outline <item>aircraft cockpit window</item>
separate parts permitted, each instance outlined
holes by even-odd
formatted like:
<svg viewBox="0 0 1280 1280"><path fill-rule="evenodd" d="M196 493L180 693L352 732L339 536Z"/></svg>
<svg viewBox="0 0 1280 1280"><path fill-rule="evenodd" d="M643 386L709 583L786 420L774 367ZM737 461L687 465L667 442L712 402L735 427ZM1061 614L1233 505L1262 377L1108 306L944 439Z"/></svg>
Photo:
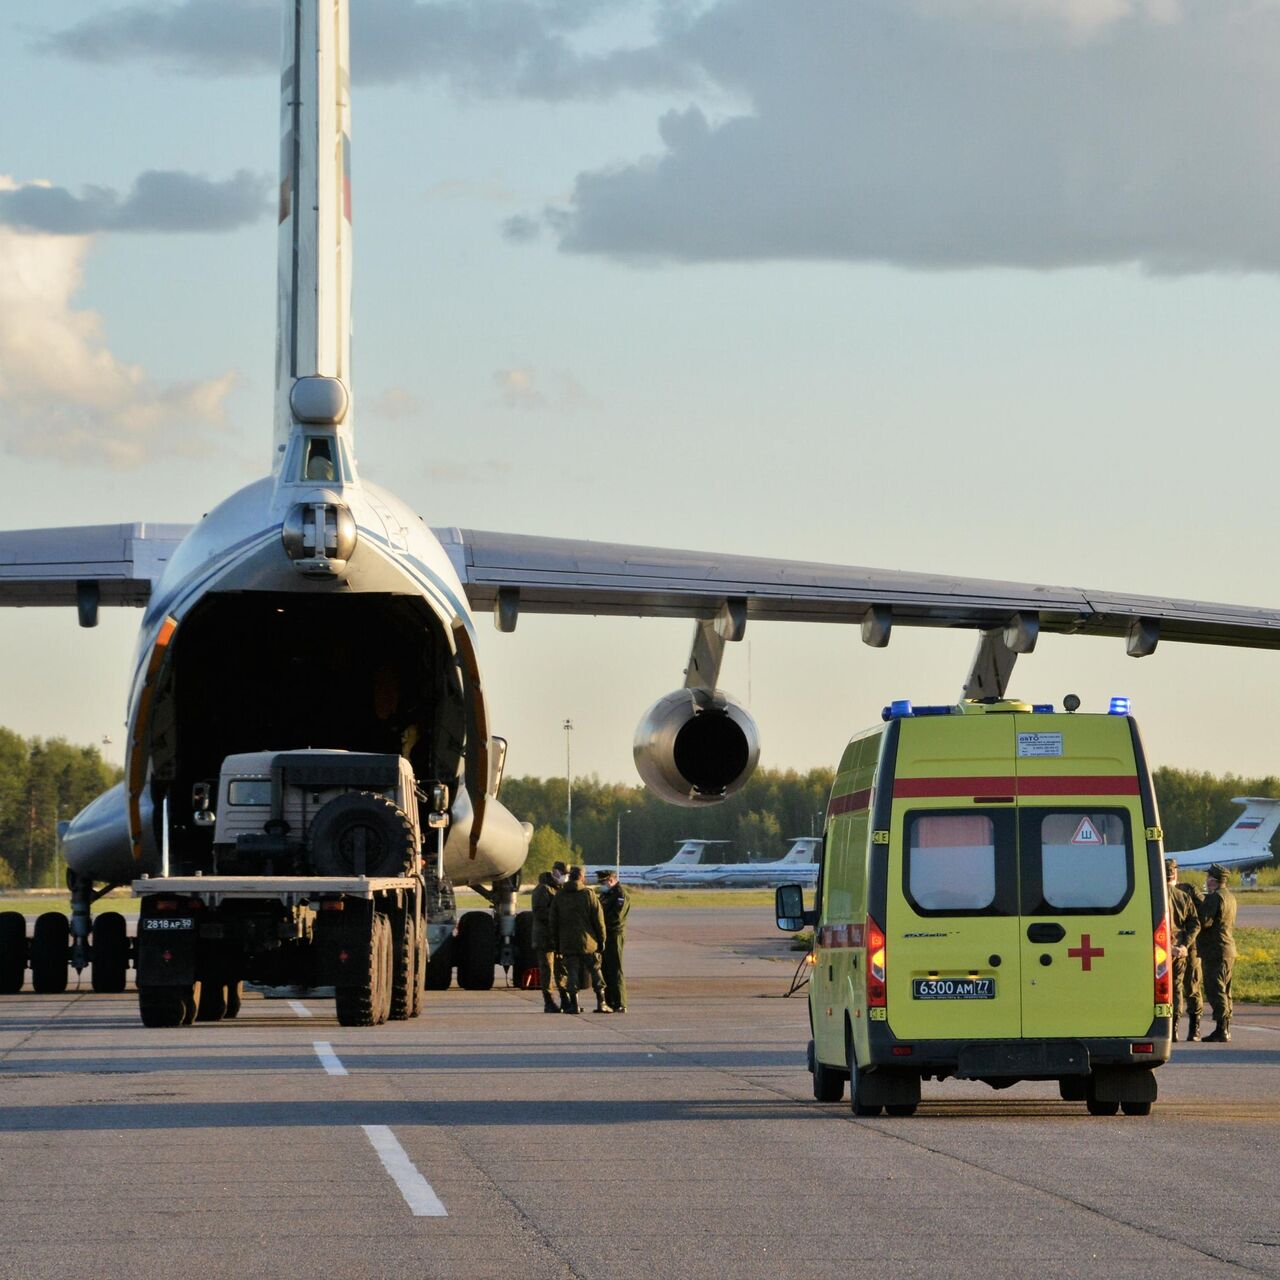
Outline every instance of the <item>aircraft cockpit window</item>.
<svg viewBox="0 0 1280 1280"><path fill-rule="evenodd" d="M304 456L303 479L312 482L331 482L336 479L335 454L334 441L330 436L307 437Z"/></svg>

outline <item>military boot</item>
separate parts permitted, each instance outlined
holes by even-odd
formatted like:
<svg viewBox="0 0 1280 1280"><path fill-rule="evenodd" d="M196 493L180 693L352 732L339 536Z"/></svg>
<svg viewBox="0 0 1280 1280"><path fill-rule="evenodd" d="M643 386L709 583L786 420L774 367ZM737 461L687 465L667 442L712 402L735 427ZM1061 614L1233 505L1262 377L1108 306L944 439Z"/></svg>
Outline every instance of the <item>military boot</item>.
<svg viewBox="0 0 1280 1280"><path fill-rule="evenodd" d="M603 995L597 994L596 998L597 1002L596 1006L595 1013L600 1014L608 1014L613 1012L613 1009L607 1004Z"/></svg>
<svg viewBox="0 0 1280 1280"><path fill-rule="evenodd" d="M1172 1023L1172 1033L1171 1038L1174 1043L1179 1042L1180 1038L1178 1028L1178 1020L1175 1018Z"/></svg>
<svg viewBox="0 0 1280 1280"><path fill-rule="evenodd" d="M567 1013L574 1015L580 1014L581 1010L578 1003L577 992L568 992L562 1005L562 1010Z"/></svg>
<svg viewBox="0 0 1280 1280"><path fill-rule="evenodd" d="M556 1013L560 1012L560 1006L552 997L549 992L544 992L544 1013Z"/></svg>
<svg viewBox="0 0 1280 1280"><path fill-rule="evenodd" d="M1230 1017L1228 1016L1219 1021L1212 1032L1203 1038L1205 1043L1225 1043L1230 1041Z"/></svg>
<svg viewBox="0 0 1280 1280"><path fill-rule="evenodd" d="M1200 1018L1198 1014L1192 1014L1189 1019L1187 1039L1188 1042L1201 1042L1200 1027Z"/></svg>

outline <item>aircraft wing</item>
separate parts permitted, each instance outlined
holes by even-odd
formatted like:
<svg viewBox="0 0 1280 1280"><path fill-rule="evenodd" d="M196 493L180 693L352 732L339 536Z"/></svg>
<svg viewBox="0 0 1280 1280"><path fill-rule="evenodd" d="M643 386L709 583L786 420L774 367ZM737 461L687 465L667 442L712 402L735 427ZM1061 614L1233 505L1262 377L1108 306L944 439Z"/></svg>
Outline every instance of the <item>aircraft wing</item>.
<svg viewBox="0 0 1280 1280"><path fill-rule="evenodd" d="M1163 640L1280 649L1280 609L1186 601L1163 597L835 565L452 528L434 530L454 564L474 609L504 606L511 625L517 612L712 618L729 602L745 601L746 618L777 621L861 622L870 620L897 625L991 629L1008 627L1017 616L1036 619L1042 632L1128 637L1137 624L1144 624Z"/></svg>
<svg viewBox="0 0 1280 1280"><path fill-rule="evenodd" d="M142 606L148 601L153 586L169 558L190 529L188 525L137 523L12 531L0 533L0 606L57 606L98 604Z"/></svg>

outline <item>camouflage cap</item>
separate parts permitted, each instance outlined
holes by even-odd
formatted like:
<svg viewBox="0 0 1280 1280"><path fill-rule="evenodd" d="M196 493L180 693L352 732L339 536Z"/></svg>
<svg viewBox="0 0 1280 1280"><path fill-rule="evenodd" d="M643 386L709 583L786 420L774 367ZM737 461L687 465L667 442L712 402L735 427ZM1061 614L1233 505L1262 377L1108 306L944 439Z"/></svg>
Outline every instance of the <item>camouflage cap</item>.
<svg viewBox="0 0 1280 1280"><path fill-rule="evenodd" d="M1225 883L1229 876L1229 871L1220 864L1215 863L1210 866L1207 871L1207 875L1221 883Z"/></svg>

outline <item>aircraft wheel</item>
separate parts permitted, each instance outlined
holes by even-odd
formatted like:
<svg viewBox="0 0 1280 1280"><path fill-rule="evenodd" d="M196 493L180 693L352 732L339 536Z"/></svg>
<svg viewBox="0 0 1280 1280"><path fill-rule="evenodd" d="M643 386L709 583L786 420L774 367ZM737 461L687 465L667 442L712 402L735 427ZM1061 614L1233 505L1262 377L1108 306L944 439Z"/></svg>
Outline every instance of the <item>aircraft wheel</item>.
<svg viewBox="0 0 1280 1280"><path fill-rule="evenodd" d="M456 943L458 984L465 990L489 990L493 988L497 953L495 921L491 914L483 911L472 911L464 914L459 921Z"/></svg>
<svg viewBox="0 0 1280 1280"><path fill-rule="evenodd" d="M55 912L45 912L37 918L31 942L30 961L33 988L37 993L52 994L65 992L68 984L69 942L69 923L67 917Z"/></svg>
<svg viewBox="0 0 1280 1280"><path fill-rule="evenodd" d="M1091 1097L1086 1099L1086 1106L1089 1114L1093 1116L1115 1116L1119 1110L1121 1104L1117 1101L1101 1100Z"/></svg>
<svg viewBox="0 0 1280 1280"><path fill-rule="evenodd" d="M20 913L11 911L0 913L0 994L15 994L21 991L24 984L27 961L27 942L25 917Z"/></svg>
<svg viewBox="0 0 1280 1280"><path fill-rule="evenodd" d="M1127 1116L1150 1116L1154 1104L1149 1100L1134 1100L1132 1101L1125 1101L1120 1104L1122 1112Z"/></svg>
<svg viewBox="0 0 1280 1280"><path fill-rule="evenodd" d="M885 1104L885 1112L888 1116L897 1117L912 1117L916 1112L918 1104L910 1103L900 1103L898 1104Z"/></svg>
<svg viewBox="0 0 1280 1280"><path fill-rule="evenodd" d="M391 924L392 968L388 1019L398 1021L412 1017L414 992L417 982L415 962L418 953L416 922L412 915L401 914L402 926L398 929Z"/></svg>
<svg viewBox="0 0 1280 1280"><path fill-rule="evenodd" d="M91 975L92 990L99 993L120 993L126 989L128 962L128 938L124 916L117 912L106 912L95 917L92 924Z"/></svg>
<svg viewBox="0 0 1280 1280"><path fill-rule="evenodd" d="M242 981L227 984L227 999L225 1017L230 1020L236 1018L241 1010L244 986Z"/></svg>
<svg viewBox="0 0 1280 1280"><path fill-rule="evenodd" d="M139 986L138 993L140 1018L144 1026L153 1028L176 1027L182 1024L184 1013L183 988L169 986L155 987Z"/></svg>
<svg viewBox="0 0 1280 1280"><path fill-rule="evenodd" d="M456 939L451 936L445 939L440 945L430 952L426 967L425 978L426 990L440 991L448 989L452 982L456 943Z"/></svg>

